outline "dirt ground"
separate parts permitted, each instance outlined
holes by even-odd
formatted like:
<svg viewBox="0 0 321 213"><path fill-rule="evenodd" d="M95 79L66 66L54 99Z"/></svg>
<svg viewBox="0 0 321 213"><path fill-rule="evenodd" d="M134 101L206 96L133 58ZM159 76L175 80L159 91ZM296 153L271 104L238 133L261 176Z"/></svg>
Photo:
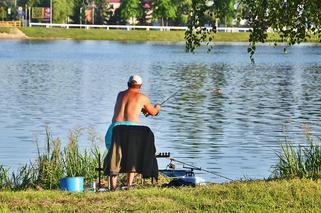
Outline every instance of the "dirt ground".
<svg viewBox="0 0 321 213"><path fill-rule="evenodd" d="M0 39L27 39L28 37L22 32L18 29L17 28L14 28L10 29L9 33L0 33Z"/></svg>

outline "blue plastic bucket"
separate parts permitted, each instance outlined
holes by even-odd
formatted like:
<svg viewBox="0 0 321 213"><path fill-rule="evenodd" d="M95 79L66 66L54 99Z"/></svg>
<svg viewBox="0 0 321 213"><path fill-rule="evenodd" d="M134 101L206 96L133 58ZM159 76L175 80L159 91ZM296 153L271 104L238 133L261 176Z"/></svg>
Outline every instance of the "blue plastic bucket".
<svg viewBox="0 0 321 213"><path fill-rule="evenodd" d="M60 189L63 190L71 192L83 192L84 190L84 177L67 177L59 180L60 184Z"/></svg>

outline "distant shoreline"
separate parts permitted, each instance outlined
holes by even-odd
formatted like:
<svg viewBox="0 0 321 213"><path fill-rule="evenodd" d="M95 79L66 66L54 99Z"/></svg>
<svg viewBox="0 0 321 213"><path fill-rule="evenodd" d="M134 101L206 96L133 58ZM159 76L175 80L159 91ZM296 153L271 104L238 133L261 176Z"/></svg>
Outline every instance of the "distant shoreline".
<svg viewBox="0 0 321 213"><path fill-rule="evenodd" d="M185 42L184 36L186 32L182 31L168 31L148 30L150 31L142 30L117 30L95 29L83 29L73 28L69 29L59 28L26 27L18 28L14 28L0 27L0 40L4 39L39 40L100 40L113 41L136 42ZM249 32L232 33L226 32L219 32L214 35L214 41L215 45L239 44L244 45L249 44ZM321 45L321 43L317 36L310 36L312 37L303 44L305 45L312 46L316 45L317 46ZM277 34L269 34L269 38L265 45L270 45L276 40L281 46L282 44L281 40Z"/></svg>

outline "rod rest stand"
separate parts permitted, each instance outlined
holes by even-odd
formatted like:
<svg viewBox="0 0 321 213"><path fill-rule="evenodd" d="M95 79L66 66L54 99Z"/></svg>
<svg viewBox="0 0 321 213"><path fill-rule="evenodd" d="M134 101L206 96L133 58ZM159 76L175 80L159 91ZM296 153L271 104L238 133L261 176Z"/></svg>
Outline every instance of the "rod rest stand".
<svg viewBox="0 0 321 213"><path fill-rule="evenodd" d="M158 158L169 158L170 156L170 152L160 152L162 153L157 153L155 157Z"/></svg>

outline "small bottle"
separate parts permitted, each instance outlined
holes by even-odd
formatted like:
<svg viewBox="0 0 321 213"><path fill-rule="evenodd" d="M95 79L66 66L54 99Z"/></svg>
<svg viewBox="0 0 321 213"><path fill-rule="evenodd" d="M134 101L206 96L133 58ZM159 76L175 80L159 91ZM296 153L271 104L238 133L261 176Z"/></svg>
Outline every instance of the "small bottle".
<svg viewBox="0 0 321 213"><path fill-rule="evenodd" d="M95 183L94 181L90 183L90 191L92 192L96 192L96 181Z"/></svg>

